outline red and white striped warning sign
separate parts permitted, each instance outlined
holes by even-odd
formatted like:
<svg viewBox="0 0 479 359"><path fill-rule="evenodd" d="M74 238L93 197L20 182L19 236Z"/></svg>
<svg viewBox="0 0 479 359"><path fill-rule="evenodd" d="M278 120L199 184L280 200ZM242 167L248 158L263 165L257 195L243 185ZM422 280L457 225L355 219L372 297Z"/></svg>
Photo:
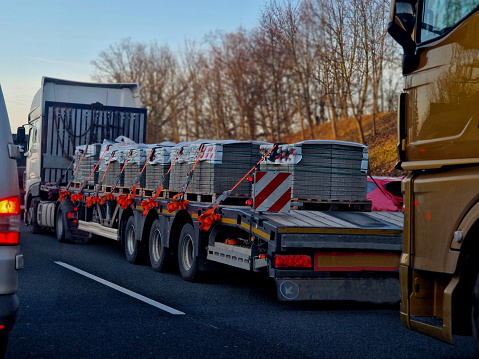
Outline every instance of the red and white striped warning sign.
<svg viewBox="0 0 479 359"><path fill-rule="evenodd" d="M292 182L291 173L267 171L258 171L255 173L254 194L253 208L257 211L262 212L270 212L287 213L290 211L291 189Z"/></svg>

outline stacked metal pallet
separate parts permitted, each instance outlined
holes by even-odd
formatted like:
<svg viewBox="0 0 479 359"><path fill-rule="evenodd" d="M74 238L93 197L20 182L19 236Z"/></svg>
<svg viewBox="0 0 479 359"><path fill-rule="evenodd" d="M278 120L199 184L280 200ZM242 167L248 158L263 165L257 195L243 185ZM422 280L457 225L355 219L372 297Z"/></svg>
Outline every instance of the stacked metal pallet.
<svg viewBox="0 0 479 359"><path fill-rule="evenodd" d="M189 171L192 169L197 156L200 145L192 143L181 143L171 148L170 157L172 162L176 157L176 160L170 172L169 186L169 190L175 192L180 192L185 184L185 180Z"/></svg>
<svg viewBox="0 0 479 359"><path fill-rule="evenodd" d="M187 192L203 194L220 194L234 187L239 180L260 160L260 143L253 141L219 141L206 144L205 145L193 177ZM234 189L233 195L251 196L251 183L247 181L243 181Z"/></svg>
<svg viewBox="0 0 479 359"><path fill-rule="evenodd" d="M74 170L76 173L74 180L75 182L79 182L83 184L86 180L88 185L95 185L98 181L98 170L93 174L89 181L88 178L89 178L99 159L101 148L101 144L92 144L87 146L77 146L75 153Z"/></svg>
<svg viewBox="0 0 479 359"><path fill-rule="evenodd" d="M368 154L368 147L360 144L346 142L342 143L337 142L332 144L332 168L331 199L336 200L366 200L367 188Z"/></svg>
<svg viewBox="0 0 479 359"><path fill-rule="evenodd" d="M131 150L131 154L129 159L125 166L124 173L124 186L130 187L133 183L142 170L145 164L151 149L145 148L136 148ZM144 172L137 183L137 188L145 188L145 177Z"/></svg>
<svg viewBox="0 0 479 359"><path fill-rule="evenodd" d="M122 168L125 160L128 154L128 151L117 148L119 147L111 146L105 154L99 169L99 175L100 181L104 177L102 185L105 186L113 186L118 176L120 175L120 177L117 186L123 186L123 174L120 174Z"/></svg>
<svg viewBox="0 0 479 359"><path fill-rule="evenodd" d="M281 145L267 160L262 162L260 168L262 170L291 172L292 176L292 198L320 200L365 200L367 183L366 179L367 171L367 147L361 144L337 141L324 141L318 140L300 142L293 145ZM263 152L272 147L263 147Z"/></svg>
<svg viewBox="0 0 479 359"><path fill-rule="evenodd" d="M162 147L160 148L155 148L154 152L149 161L146 167L145 172L145 189L151 190L155 190L161 178L167 173L170 166L170 157L171 147ZM168 190L169 188L169 176L166 176L163 182L163 189Z"/></svg>

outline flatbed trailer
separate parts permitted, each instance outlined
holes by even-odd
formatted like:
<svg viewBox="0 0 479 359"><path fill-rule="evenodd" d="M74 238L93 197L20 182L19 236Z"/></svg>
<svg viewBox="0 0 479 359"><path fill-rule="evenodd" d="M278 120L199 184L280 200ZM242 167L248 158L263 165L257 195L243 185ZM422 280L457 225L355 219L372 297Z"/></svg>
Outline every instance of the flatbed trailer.
<svg viewBox="0 0 479 359"><path fill-rule="evenodd" d="M190 281L196 280L199 273L210 269L212 262L256 272L267 272L276 283L278 299L286 301L299 300L350 300L383 303L399 302L400 296L398 274L398 264L401 251L403 214L395 212L327 211L293 210L285 214L269 214L255 212L251 207L225 204L217 207L216 212L222 217L207 231L201 230L198 218L211 207L211 203L189 202L186 209L170 212L167 207L172 198L160 198L156 200L158 207L151 208L145 216L141 202L146 198L137 196L126 209L122 209L116 201L109 201L103 205L96 204L88 208L85 201L72 202L66 199L58 206L56 222L57 237L69 239L97 235L121 242L124 246L127 260L131 263L140 262L149 256L153 269L160 271L177 264L183 279ZM84 190L84 198L94 193Z"/></svg>

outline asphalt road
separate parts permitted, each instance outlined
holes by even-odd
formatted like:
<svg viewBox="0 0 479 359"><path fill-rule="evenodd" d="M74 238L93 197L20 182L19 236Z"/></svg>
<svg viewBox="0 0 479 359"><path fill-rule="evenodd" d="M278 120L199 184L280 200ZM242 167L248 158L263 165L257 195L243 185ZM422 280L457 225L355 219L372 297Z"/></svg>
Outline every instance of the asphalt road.
<svg viewBox="0 0 479 359"><path fill-rule="evenodd" d="M146 265L133 265L126 263L121 245L111 242L95 243L86 245L64 244L58 243L53 235L31 235L23 228L21 247L25 258L25 267L20 274L20 289L21 311L11 336L6 358L256 358L473 358L476 354L472 337L456 337L458 346L448 345L403 328L398 316L398 305L368 305L349 302L280 302L276 299L274 286L266 276L235 270L212 272L200 283L190 283L183 281L178 273L156 273Z"/></svg>

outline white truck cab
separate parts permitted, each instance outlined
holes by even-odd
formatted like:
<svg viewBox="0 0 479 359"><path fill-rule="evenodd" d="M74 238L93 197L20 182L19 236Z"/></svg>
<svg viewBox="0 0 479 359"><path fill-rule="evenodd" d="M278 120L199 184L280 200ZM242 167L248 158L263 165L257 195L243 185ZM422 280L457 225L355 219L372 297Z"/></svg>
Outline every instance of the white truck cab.
<svg viewBox="0 0 479 359"><path fill-rule="evenodd" d="M138 143L145 141L146 125L146 109L141 108L139 84L91 83L73 81L47 77L43 77L40 88L33 99L28 119L29 129L29 140L26 155L26 167L24 175L25 203L25 224L29 225L32 233L37 233L54 228L57 208L58 189L60 185L67 185L73 178L72 160L77 146L101 142L106 139L111 140L123 135ZM79 234L74 229L73 234Z"/></svg>

